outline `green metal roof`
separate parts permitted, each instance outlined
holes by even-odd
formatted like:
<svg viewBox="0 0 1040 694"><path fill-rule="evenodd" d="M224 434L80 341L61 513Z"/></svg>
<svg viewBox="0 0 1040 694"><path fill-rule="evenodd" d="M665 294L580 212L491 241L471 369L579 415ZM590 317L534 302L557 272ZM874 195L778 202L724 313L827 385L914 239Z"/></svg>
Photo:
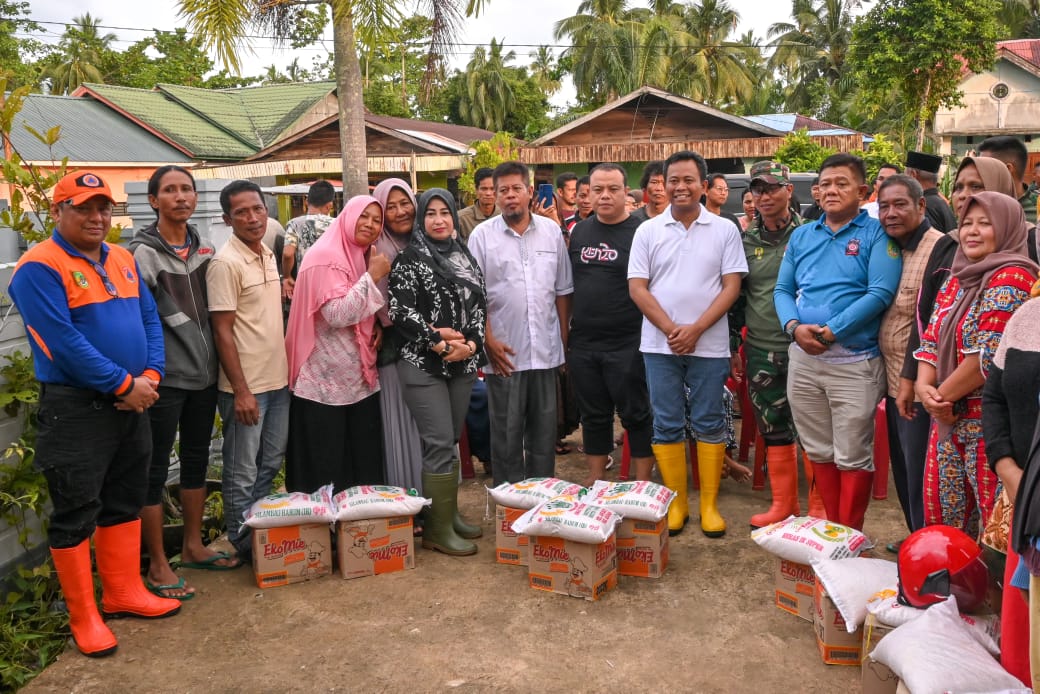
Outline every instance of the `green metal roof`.
<svg viewBox="0 0 1040 694"><path fill-rule="evenodd" d="M198 159L240 160L252 154L255 149L207 119L169 99L161 92L149 90L100 84L84 84L89 90L117 108L162 134L190 152L192 157Z"/></svg>
<svg viewBox="0 0 1040 694"><path fill-rule="evenodd" d="M311 107L335 89L334 82L314 82L310 83L291 83L222 90L212 90L165 84L158 85L158 89L189 109L213 122L259 150L269 146L278 140L280 135Z"/></svg>
<svg viewBox="0 0 1040 694"><path fill-rule="evenodd" d="M152 90L97 84L84 84L85 88L125 113L168 138L191 153L192 158L212 160L241 160L274 143L284 131L317 102L334 90L335 84L330 82L280 84L236 89L214 90L163 84Z"/></svg>
<svg viewBox="0 0 1040 694"><path fill-rule="evenodd" d="M25 99L22 109L16 116L11 140L16 150L26 161L52 161L67 157L72 162L190 162L191 157L96 100L54 95L28 94ZM54 126L60 126L60 139L53 147L49 147L38 140L22 127L23 122L41 133Z"/></svg>

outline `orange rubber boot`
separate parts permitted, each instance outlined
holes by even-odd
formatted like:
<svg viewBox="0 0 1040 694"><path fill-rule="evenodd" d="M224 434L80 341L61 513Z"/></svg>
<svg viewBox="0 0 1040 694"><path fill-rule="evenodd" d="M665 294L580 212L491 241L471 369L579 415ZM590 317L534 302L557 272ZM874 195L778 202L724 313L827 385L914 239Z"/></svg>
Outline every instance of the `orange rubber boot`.
<svg viewBox="0 0 1040 694"><path fill-rule="evenodd" d="M840 473L835 463L831 462L823 463L812 461L814 476L814 485L822 500L825 511L824 518L840 524L840 503L842 490Z"/></svg>
<svg viewBox="0 0 1040 694"><path fill-rule="evenodd" d="M807 515L814 518L826 519L826 510L821 496L816 486L813 466L808 458L803 452L804 469L807 481L807 500L808 504Z"/></svg>
<svg viewBox="0 0 1040 694"><path fill-rule="evenodd" d="M133 521L113 526L97 527L95 534L95 547L98 569L102 584L102 612L105 617L124 617L128 616L152 619L172 616L180 610L180 600L156 596L145 588L140 572L140 518Z"/></svg>
<svg viewBox="0 0 1040 694"><path fill-rule="evenodd" d="M750 524L752 528L762 527L783 520L792 515L800 515L798 495L798 467L795 443L777 446L767 446L766 451L769 478L772 494L772 504L769 510L751 517Z"/></svg>
<svg viewBox="0 0 1040 694"><path fill-rule="evenodd" d="M858 530L862 530L865 518L865 514L871 498L874 470L839 470L841 490L839 523Z"/></svg>
<svg viewBox="0 0 1040 694"><path fill-rule="evenodd" d="M95 599L91 565L90 540L84 540L78 545L71 548L56 549L52 547L50 550L69 614L70 626L75 644L83 654L92 657L102 657L115 652L117 648L117 639L105 624L98 611Z"/></svg>

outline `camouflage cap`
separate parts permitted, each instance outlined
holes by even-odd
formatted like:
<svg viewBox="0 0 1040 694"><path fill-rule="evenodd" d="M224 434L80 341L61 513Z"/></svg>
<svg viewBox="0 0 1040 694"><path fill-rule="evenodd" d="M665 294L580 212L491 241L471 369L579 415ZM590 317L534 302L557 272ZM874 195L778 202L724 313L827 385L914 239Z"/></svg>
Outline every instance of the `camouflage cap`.
<svg viewBox="0 0 1040 694"><path fill-rule="evenodd" d="M750 174L750 183L760 180L770 184L790 184L790 170L788 166L772 160L758 161L751 167Z"/></svg>

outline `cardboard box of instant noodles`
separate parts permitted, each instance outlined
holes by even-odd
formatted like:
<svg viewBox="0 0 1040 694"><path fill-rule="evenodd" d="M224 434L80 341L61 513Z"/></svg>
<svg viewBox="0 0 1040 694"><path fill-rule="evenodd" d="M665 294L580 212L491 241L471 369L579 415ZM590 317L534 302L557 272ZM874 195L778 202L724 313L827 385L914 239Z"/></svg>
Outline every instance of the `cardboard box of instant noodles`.
<svg viewBox="0 0 1040 694"><path fill-rule="evenodd" d="M529 586L534 589L559 593L592 601L600 600L602 595L617 586L617 538L612 534L606 541L596 544L576 542L559 537L530 536L529 565L528 570Z"/></svg>
<svg viewBox="0 0 1040 694"><path fill-rule="evenodd" d="M259 588L267 588L301 582L328 575L332 570L332 554L330 526L327 522L274 528L259 528L253 530L253 568Z"/></svg>
<svg viewBox="0 0 1040 694"><path fill-rule="evenodd" d="M339 570L344 579L375 575L415 568L413 525L413 516L401 516L363 520L337 522L337 543Z"/></svg>

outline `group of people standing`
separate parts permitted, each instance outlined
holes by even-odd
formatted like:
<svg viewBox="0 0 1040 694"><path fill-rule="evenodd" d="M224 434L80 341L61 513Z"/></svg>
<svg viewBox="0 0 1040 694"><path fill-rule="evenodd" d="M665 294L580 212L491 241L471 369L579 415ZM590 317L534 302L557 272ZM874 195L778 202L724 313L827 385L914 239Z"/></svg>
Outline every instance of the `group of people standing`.
<svg viewBox="0 0 1040 694"><path fill-rule="evenodd" d="M615 415L627 432L637 478L650 479L655 463L663 482L678 494L667 515L670 533L680 533L689 520L687 439L696 439L700 529L711 538L727 531L716 501L726 459L725 380L746 378L755 421L764 440L773 504L750 522L759 527L798 512L799 443L810 480L809 513L862 529L872 486L875 409L885 400L896 485L909 529L944 522L979 538L1001 495L1015 509L1008 571L1013 585L1025 585L1037 568L1040 511L1035 507L1036 469L1027 465L1040 401L1034 302L1026 303L1037 275L1035 243L1010 165L983 155L962 160L953 187L957 227L946 234L929 224L927 195L917 178L887 171L876 187L877 219L861 206L870 192L863 160L843 153L828 158L818 173L818 220L799 216L787 167L769 160L752 167L744 220L729 220L720 213L726 178L710 177L703 157L685 150L646 167L637 200L630 198L625 168L598 163L584 179L561 177L552 201L535 199L528 167L513 161L477 173L477 203L459 212L453 194L436 187L417 197L405 181L390 178L332 215L331 185L315 184L305 219L293 220L279 255L264 243L268 212L260 189L250 181L233 181L219 195L231 239L218 251L189 224L197 200L192 175L176 165L157 169L147 188L157 220L134 235L128 250L105 243L114 201L106 183L95 172L70 173L54 191L55 234L22 257L9 290L23 316L42 385L37 456L55 504L48 538L69 606L75 643L90 656L116 649L92 599L89 537L94 536L107 613L167 617L195 593L164 558L159 501L177 432L185 522L181 567L232 570L249 558L251 536L241 517L253 502L269 493L284 460L289 491L386 483L416 489L434 501L421 526L422 546L455 555L475 554L482 530L459 515L457 443L480 371L487 386L494 484L554 474L562 366L581 417L590 480L603 477L613 449ZM224 508L233 555L204 548L199 531L215 411L222 422ZM142 534L151 560L145 583L134 568Z"/></svg>

